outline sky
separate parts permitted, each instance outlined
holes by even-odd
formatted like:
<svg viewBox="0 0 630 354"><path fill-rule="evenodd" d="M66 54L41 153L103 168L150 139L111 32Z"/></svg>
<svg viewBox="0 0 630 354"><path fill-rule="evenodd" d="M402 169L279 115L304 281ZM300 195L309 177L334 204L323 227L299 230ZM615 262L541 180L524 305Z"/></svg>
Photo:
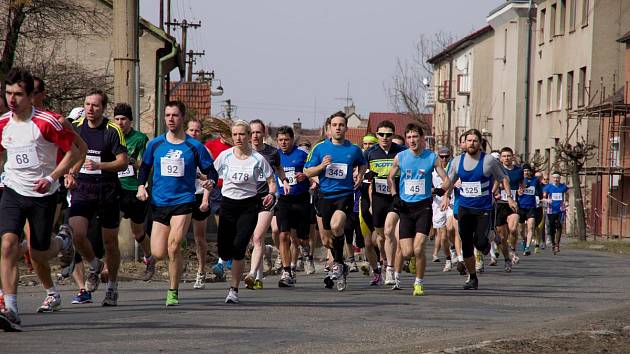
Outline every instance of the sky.
<svg viewBox="0 0 630 354"><path fill-rule="evenodd" d="M439 31L449 32L458 38L486 25L485 19L489 12L501 4L504 0L321 0L315 1L293 0L238 0L222 1L200 0L172 0L171 17L178 20L201 21L201 28L188 30L188 48L200 52L205 50L206 55L198 59L194 70L214 71L224 89L223 96L212 98L212 113L219 116L224 109L224 100L231 99L239 118L249 120L257 118L276 126L293 123L299 118L304 128L319 126L324 118L346 106L346 98L351 97L358 113L366 119L369 112L391 112L392 108L385 87L390 84L397 58L408 59L413 56L414 44L422 33L429 35ZM140 0L140 15L157 25L159 21L159 0ZM170 32L181 42L181 29Z"/></svg>

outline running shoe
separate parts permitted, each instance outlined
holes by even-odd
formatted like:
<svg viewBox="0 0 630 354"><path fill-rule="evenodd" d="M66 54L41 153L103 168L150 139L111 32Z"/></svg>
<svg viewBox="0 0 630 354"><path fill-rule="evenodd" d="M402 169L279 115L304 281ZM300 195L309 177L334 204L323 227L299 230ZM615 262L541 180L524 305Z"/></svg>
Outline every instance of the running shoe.
<svg viewBox="0 0 630 354"><path fill-rule="evenodd" d="M274 269L278 272L280 272L281 271L283 266L282 263L282 259L279 252L275 262Z"/></svg>
<svg viewBox="0 0 630 354"><path fill-rule="evenodd" d="M524 253L525 256L530 256L531 254L531 252L529 247L526 247Z"/></svg>
<svg viewBox="0 0 630 354"><path fill-rule="evenodd" d="M146 268L143 275L143 279L142 280L146 282L147 281L151 280L154 275L156 271L156 261L154 257L145 258L143 260L143 262L146 266Z"/></svg>
<svg viewBox="0 0 630 354"><path fill-rule="evenodd" d="M53 294L48 294L44 300L42 304L38 309L37 312L40 313L45 313L57 311L61 310L61 295L57 293Z"/></svg>
<svg viewBox="0 0 630 354"><path fill-rule="evenodd" d="M332 280L330 275L329 274L323 279L324 285L325 283L325 288L330 289L332 289L334 285L334 281Z"/></svg>
<svg viewBox="0 0 630 354"><path fill-rule="evenodd" d="M312 258L312 257L309 256L308 260L306 262L305 266L305 270L306 274L314 274L316 270L314 262Z"/></svg>
<svg viewBox="0 0 630 354"><path fill-rule="evenodd" d="M514 265L519 263L520 259L516 254L515 252L512 252L511 258L512 258L511 260L513 264Z"/></svg>
<svg viewBox="0 0 630 354"><path fill-rule="evenodd" d="M438 263L440 262L440 258L438 256L434 255L433 254L432 261L433 262Z"/></svg>
<svg viewBox="0 0 630 354"><path fill-rule="evenodd" d="M541 250L545 250L546 248L546 243L544 242L542 242L540 246Z"/></svg>
<svg viewBox="0 0 630 354"><path fill-rule="evenodd" d="M395 280L394 278L394 283L391 289L392 290L402 290L401 285L400 279L396 278Z"/></svg>
<svg viewBox="0 0 630 354"><path fill-rule="evenodd" d="M414 284L413 289L413 296L423 296L424 294L424 288L423 284Z"/></svg>
<svg viewBox="0 0 630 354"><path fill-rule="evenodd" d="M225 262L225 267L229 270L233 269L232 268L232 259L229 260Z"/></svg>
<svg viewBox="0 0 630 354"><path fill-rule="evenodd" d="M369 276L370 274L370 269L368 265L364 264L360 267L360 270L364 276Z"/></svg>
<svg viewBox="0 0 630 354"><path fill-rule="evenodd" d="M61 225L57 236L61 238L63 243L68 245L66 248L62 248L58 255L58 259L60 263L61 269L61 274L64 279L70 277L74 270L75 266L75 249L73 243L73 232L72 228L68 225L64 224L65 225Z"/></svg>
<svg viewBox="0 0 630 354"><path fill-rule="evenodd" d="M0 311L0 328L7 332L22 332L21 321L17 313L9 309L1 308Z"/></svg>
<svg viewBox="0 0 630 354"><path fill-rule="evenodd" d="M331 280L336 280L340 279L343 275L344 271L344 268L345 264L338 263L334 263L334 264L331 271Z"/></svg>
<svg viewBox="0 0 630 354"><path fill-rule="evenodd" d="M359 268L356 262L356 261L352 260L354 261L351 261L349 272L359 272Z"/></svg>
<svg viewBox="0 0 630 354"><path fill-rule="evenodd" d="M104 268L104 262L97 258L97 267L95 268L89 267L88 273L85 285L88 292L93 292L97 290L101 279L101 274Z"/></svg>
<svg viewBox="0 0 630 354"><path fill-rule="evenodd" d="M458 261L456 267L460 275L466 275L467 273L466 268L464 262Z"/></svg>
<svg viewBox="0 0 630 354"><path fill-rule="evenodd" d="M79 293L75 296L74 296L72 300L72 304L85 304L92 303L92 298L91 293L85 290L86 289L81 289Z"/></svg>
<svg viewBox="0 0 630 354"><path fill-rule="evenodd" d="M484 260L482 255L478 253L476 256L476 259L475 268L478 273L484 272L485 270Z"/></svg>
<svg viewBox="0 0 630 354"><path fill-rule="evenodd" d="M253 289L258 290L262 290L263 288L263 284L262 280L258 279L257 278L254 282L254 284Z"/></svg>
<svg viewBox="0 0 630 354"><path fill-rule="evenodd" d="M166 303L166 305L167 307L172 306L178 306L179 304L178 294L177 290L169 290L171 289L167 290Z"/></svg>
<svg viewBox="0 0 630 354"><path fill-rule="evenodd" d="M284 269L280 279L278 283L278 286L282 288L292 287L296 286L293 278L290 273L285 270Z"/></svg>
<svg viewBox="0 0 630 354"><path fill-rule="evenodd" d="M102 306L107 307L117 306L118 295L118 291L115 289L108 288L106 291L105 297L102 302Z"/></svg>
<svg viewBox="0 0 630 354"><path fill-rule="evenodd" d="M239 297L238 292L237 292L232 288L230 288L226 297L225 302L226 303L238 304L239 302Z"/></svg>
<svg viewBox="0 0 630 354"><path fill-rule="evenodd" d="M391 267L387 267L386 269L385 280L384 284L387 285L395 285L394 273L394 269Z"/></svg>
<svg viewBox="0 0 630 354"><path fill-rule="evenodd" d="M296 271L302 272L306 269L305 268L303 257L298 257L298 259L296 265Z"/></svg>
<svg viewBox="0 0 630 354"><path fill-rule="evenodd" d="M206 277L205 273L197 273L195 282L193 286L193 289L204 289L205 287L205 277Z"/></svg>
<svg viewBox="0 0 630 354"><path fill-rule="evenodd" d="M521 240L520 245L520 250L522 253L525 252L526 247L525 242L524 240Z"/></svg>
<svg viewBox="0 0 630 354"><path fill-rule="evenodd" d="M496 266L497 264L497 258L493 256L492 258L491 256L491 262L490 260L489 266Z"/></svg>
<svg viewBox="0 0 630 354"><path fill-rule="evenodd" d="M478 280L477 278L471 279L469 278L464 284L463 289L466 290L477 290L478 288Z"/></svg>
<svg viewBox="0 0 630 354"><path fill-rule="evenodd" d="M337 279L337 289L339 292L344 291L347 287L347 276L349 272L349 268L345 263L343 264L342 265L342 275L341 277Z"/></svg>
<svg viewBox="0 0 630 354"><path fill-rule="evenodd" d="M452 269L452 261L449 259L448 258L445 262L445 265L443 269L443 272L450 272Z"/></svg>
<svg viewBox="0 0 630 354"><path fill-rule="evenodd" d="M534 253L540 253L540 248L537 244L534 249Z"/></svg>
<svg viewBox="0 0 630 354"><path fill-rule="evenodd" d="M510 273L512 270L512 261L510 260L505 260L504 269L506 273Z"/></svg>
<svg viewBox="0 0 630 354"><path fill-rule="evenodd" d="M409 272L412 274L416 274L416 260L415 256L413 256L410 258L409 265Z"/></svg>
<svg viewBox="0 0 630 354"><path fill-rule="evenodd" d="M370 286L379 286L383 284L383 278L382 273L373 273L372 278L372 279L370 282Z"/></svg>
<svg viewBox="0 0 630 354"><path fill-rule="evenodd" d="M254 289L255 279L253 275L251 274L247 274L244 278L243 280L246 285L246 288L252 290Z"/></svg>
<svg viewBox="0 0 630 354"><path fill-rule="evenodd" d="M213 266L213 272L219 280L225 280L225 276L224 265L220 263L218 263Z"/></svg>
<svg viewBox="0 0 630 354"><path fill-rule="evenodd" d="M264 256L265 262L267 266L268 271L271 271L273 268L272 260L273 246L269 245L265 245L264 250Z"/></svg>

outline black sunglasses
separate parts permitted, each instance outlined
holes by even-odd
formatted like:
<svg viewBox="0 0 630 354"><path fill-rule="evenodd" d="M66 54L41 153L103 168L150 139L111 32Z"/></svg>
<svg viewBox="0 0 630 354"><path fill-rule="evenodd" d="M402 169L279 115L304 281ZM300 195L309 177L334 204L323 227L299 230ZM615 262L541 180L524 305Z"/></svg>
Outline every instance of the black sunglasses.
<svg viewBox="0 0 630 354"><path fill-rule="evenodd" d="M393 133L381 132L377 132L377 135L380 137L389 137L393 136Z"/></svg>
<svg viewBox="0 0 630 354"><path fill-rule="evenodd" d="M442 155L438 156L442 159L445 159L450 158L450 155L445 155L447 156Z"/></svg>

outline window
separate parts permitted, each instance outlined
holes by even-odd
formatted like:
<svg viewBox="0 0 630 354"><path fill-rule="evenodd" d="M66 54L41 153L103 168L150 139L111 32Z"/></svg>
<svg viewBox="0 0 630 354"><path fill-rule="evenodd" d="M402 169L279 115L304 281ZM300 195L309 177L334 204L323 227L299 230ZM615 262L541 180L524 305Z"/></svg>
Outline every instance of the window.
<svg viewBox="0 0 630 354"><path fill-rule="evenodd" d="M582 27L584 27L588 25L589 9L589 5L590 1L588 0L583 0L582 5L582 22L581 20Z"/></svg>
<svg viewBox="0 0 630 354"><path fill-rule="evenodd" d="M535 110L538 115L542 113L541 96L542 98L542 88L543 82L544 81L540 80L537 82L536 101L536 110Z"/></svg>
<svg viewBox="0 0 630 354"><path fill-rule="evenodd" d="M586 67L582 67L579 72L578 83L578 107L581 107L585 105L585 101L586 81Z"/></svg>
<svg viewBox="0 0 630 354"><path fill-rule="evenodd" d="M546 12L546 9L541 9L539 19L540 26L539 31L539 44L544 44L544 40L545 38L544 34L545 30Z"/></svg>
<svg viewBox="0 0 630 354"><path fill-rule="evenodd" d="M565 31L566 13L566 0L561 0L559 3L560 7L559 11L559 22L558 35L563 35Z"/></svg>
<svg viewBox="0 0 630 354"><path fill-rule="evenodd" d="M569 31L571 32L575 31L576 18L577 2L579 0L568 0L570 1L569 6Z"/></svg>
<svg viewBox="0 0 630 354"><path fill-rule="evenodd" d="M573 78L574 74L573 71L571 71L567 73L566 93L567 91L566 102L567 102L566 107L568 110L572 109L573 101Z"/></svg>
<svg viewBox="0 0 630 354"><path fill-rule="evenodd" d="M563 75L558 73L557 77L556 88L556 98L555 96L557 110L561 110L562 108L562 99L563 89L562 91L563 85Z"/></svg>
<svg viewBox="0 0 630 354"><path fill-rule="evenodd" d="M547 85L546 90L547 88L546 103L546 111L550 113L553 109L552 93L553 91L553 77L548 77L547 81Z"/></svg>
<svg viewBox="0 0 630 354"><path fill-rule="evenodd" d="M554 36L556 35L556 10L557 6L558 5L555 4L551 5L551 7L549 17L550 15L550 19L549 32L550 30L549 37L549 41L552 41Z"/></svg>

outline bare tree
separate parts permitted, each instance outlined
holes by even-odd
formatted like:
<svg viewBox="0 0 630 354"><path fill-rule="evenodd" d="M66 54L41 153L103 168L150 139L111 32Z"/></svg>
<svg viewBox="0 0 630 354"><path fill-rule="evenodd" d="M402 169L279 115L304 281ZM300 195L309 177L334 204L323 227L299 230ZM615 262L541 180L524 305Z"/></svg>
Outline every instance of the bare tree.
<svg viewBox="0 0 630 354"><path fill-rule="evenodd" d="M574 207L576 211L576 216L575 233L580 240L586 240L586 223L584 205L580 180L580 173L587 161L595 157L597 147L583 139L572 145L568 140L560 143L553 148L556 152L561 169L570 176L574 191Z"/></svg>
<svg viewBox="0 0 630 354"><path fill-rule="evenodd" d="M423 113L426 113L424 98L427 88L423 81L425 78L431 81L433 73L433 68L431 64L427 63L427 60L443 50L455 40L452 34L441 31L430 35L422 34L415 43L414 48L413 56L407 59L397 58L395 70L390 84L386 88L392 108L397 112L403 112L411 114L415 119L422 123L421 117ZM431 131L429 127L423 127L423 129L427 128Z"/></svg>

